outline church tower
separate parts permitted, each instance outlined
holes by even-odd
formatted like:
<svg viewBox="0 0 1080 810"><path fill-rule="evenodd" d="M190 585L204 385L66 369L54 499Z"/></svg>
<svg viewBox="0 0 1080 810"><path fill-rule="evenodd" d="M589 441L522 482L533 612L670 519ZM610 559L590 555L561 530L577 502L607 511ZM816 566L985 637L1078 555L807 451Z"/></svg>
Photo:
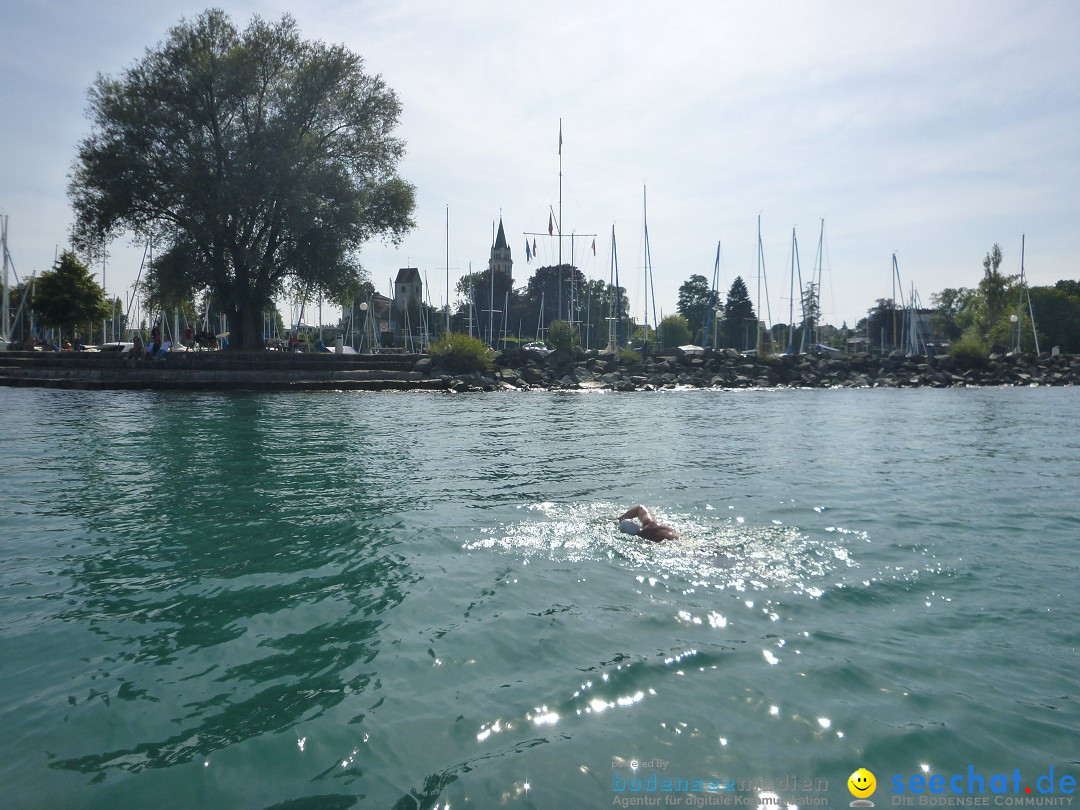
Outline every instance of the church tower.
<svg viewBox="0 0 1080 810"><path fill-rule="evenodd" d="M489 270L498 271L505 273L512 279L512 264L511 251L506 239L501 216L499 223L496 239L490 253L489 266Z"/></svg>

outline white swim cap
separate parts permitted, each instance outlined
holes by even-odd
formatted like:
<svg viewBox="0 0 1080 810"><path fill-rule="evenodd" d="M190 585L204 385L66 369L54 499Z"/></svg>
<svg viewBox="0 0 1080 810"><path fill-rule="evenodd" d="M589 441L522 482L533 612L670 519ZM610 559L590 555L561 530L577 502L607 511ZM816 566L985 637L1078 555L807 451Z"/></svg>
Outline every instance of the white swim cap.
<svg viewBox="0 0 1080 810"><path fill-rule="evenodd" d="M618 527L621 532L632 535L638 535L642 528L634 521L630 520L621 520Z"/></svg>

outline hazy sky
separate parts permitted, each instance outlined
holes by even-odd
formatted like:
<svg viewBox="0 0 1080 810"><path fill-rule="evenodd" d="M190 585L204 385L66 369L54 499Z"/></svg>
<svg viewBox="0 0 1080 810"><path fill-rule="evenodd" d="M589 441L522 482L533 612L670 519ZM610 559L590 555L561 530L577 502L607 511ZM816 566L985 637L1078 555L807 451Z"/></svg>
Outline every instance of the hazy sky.
<svg viewBox="0 0 1080 810"><path fill-rule="evenodd" d="M241 28L254 13L272 20L291 12L305 37L341 43L364 56L368 71L381 74L403 101L401 135L408 143L400 173L417 187L416 228L398 249L371 243L361 257L377 288L385 292L398 267L416 266L427 275L436 307L445 300L447 205L449 209L451 286L464 271L485 269L495 223L502 214L519 286L538 264L526 262L524 232L546 232L550 208L559 206L559 119L563 121L563 231L598 235L595 259L588 238L576 242L575 261L589 277L609 278L611 229L616 230L620 276L641 316L643 249L642 191L648 188L648 224L658 307L673 313L679 285L695 272L711 279L718 240L722 249L721 292L740 274L757 298L756 229L760 212L772 321L787 321L792 227L797 228L804 281L811 275L823 217L826 253L822 305L826 322L854 324L878 298L892 296L891 254L896 250L905 296L913 284L925 306L940 288L977 285L983 258L995 241L1001 243L1008 273L1019 270L1021 233L1027 236L1026 269L1034 285L1080 276L1080 4L1074 1L890 2L807 0L803 2L454 2L309 0L303 3L220 2ZM9 248L20 276L48 269L72 219L65 187L78 140L88 132L85 92L98 72L115 75L158 42L182 16L194 17L207 6L185 0L106 0L93 4L37 0L6 4L0 16L0 212L10 215ZM123 295L135 279L141 255L117 242L104 279L110 293ZM541 263L555 263L556 240L537 237Z"/></svg>

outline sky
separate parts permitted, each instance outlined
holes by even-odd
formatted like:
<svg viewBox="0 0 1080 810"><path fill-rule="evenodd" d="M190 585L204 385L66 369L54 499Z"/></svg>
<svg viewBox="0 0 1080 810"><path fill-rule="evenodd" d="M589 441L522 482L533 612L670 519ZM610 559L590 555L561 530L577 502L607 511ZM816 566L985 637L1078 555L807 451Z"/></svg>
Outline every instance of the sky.
<svg viewBox="0 0 1080 810"><path fill-rule="evenodd" d="M398 267L418 266L437 308L463 273L485 269L500 216L513 254L515 284L522 287L537 265L557 263L557 239L537 236L538 258L526 262L525 233L546 234L550 212L559 213L561 120L563 250L590 278L610 279L614 229L620 279L639 318L644 315L644 198L657 309L673 314L680 286L694 273L712 279L719 243L721 295L741 275L766 321L788 321L793 230L804 284L813 274L824 220L821 304L824 322L853 326L878 299L894 297L893 253L903 294L929 307L932 294L946 287L975 287L982 275L982 260L995 242L1004 250L1003 272L1019 273L1021 237L1026 237L1025 270L1032 285L1080 278L1080 6L1075 0L870 2L866 0L685 0L675 3L379 0L223 1L218 3L241 28L255 15L274 20L291 13L304 37L342 44L364 57L367 72L381 74L403 103L399 134L408 145L399 173L416 187L415 228L399 246L370 242L359 257L377 288L385 294ZM93 4L38 0L6 4L0 15L0 214L9 215L9 250L19 277L47 270L66 243L72 216L66 188L78 143L88 132L87 91L98 73L116 76L164 38L170 27L208 7L188 0L106 0ZM103 279L110 295L129 296L143 253L122 240L113 244ZM758 272L757 239L759 215L765 272Z"/></svg>

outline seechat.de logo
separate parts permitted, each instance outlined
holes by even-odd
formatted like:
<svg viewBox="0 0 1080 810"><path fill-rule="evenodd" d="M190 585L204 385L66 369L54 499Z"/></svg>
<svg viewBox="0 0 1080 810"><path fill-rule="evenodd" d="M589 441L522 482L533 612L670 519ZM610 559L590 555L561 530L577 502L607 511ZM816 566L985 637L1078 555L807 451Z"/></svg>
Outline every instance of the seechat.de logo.
<svg viewBox="0 0 1080 810"><path fill-rule="evenodd" d="M850 775L847 783L849 791L856 799L850 803L850 807L874 807L874 803L868 799L875 792L877 784L874 774L865 768L860 768Z"/></svg>

